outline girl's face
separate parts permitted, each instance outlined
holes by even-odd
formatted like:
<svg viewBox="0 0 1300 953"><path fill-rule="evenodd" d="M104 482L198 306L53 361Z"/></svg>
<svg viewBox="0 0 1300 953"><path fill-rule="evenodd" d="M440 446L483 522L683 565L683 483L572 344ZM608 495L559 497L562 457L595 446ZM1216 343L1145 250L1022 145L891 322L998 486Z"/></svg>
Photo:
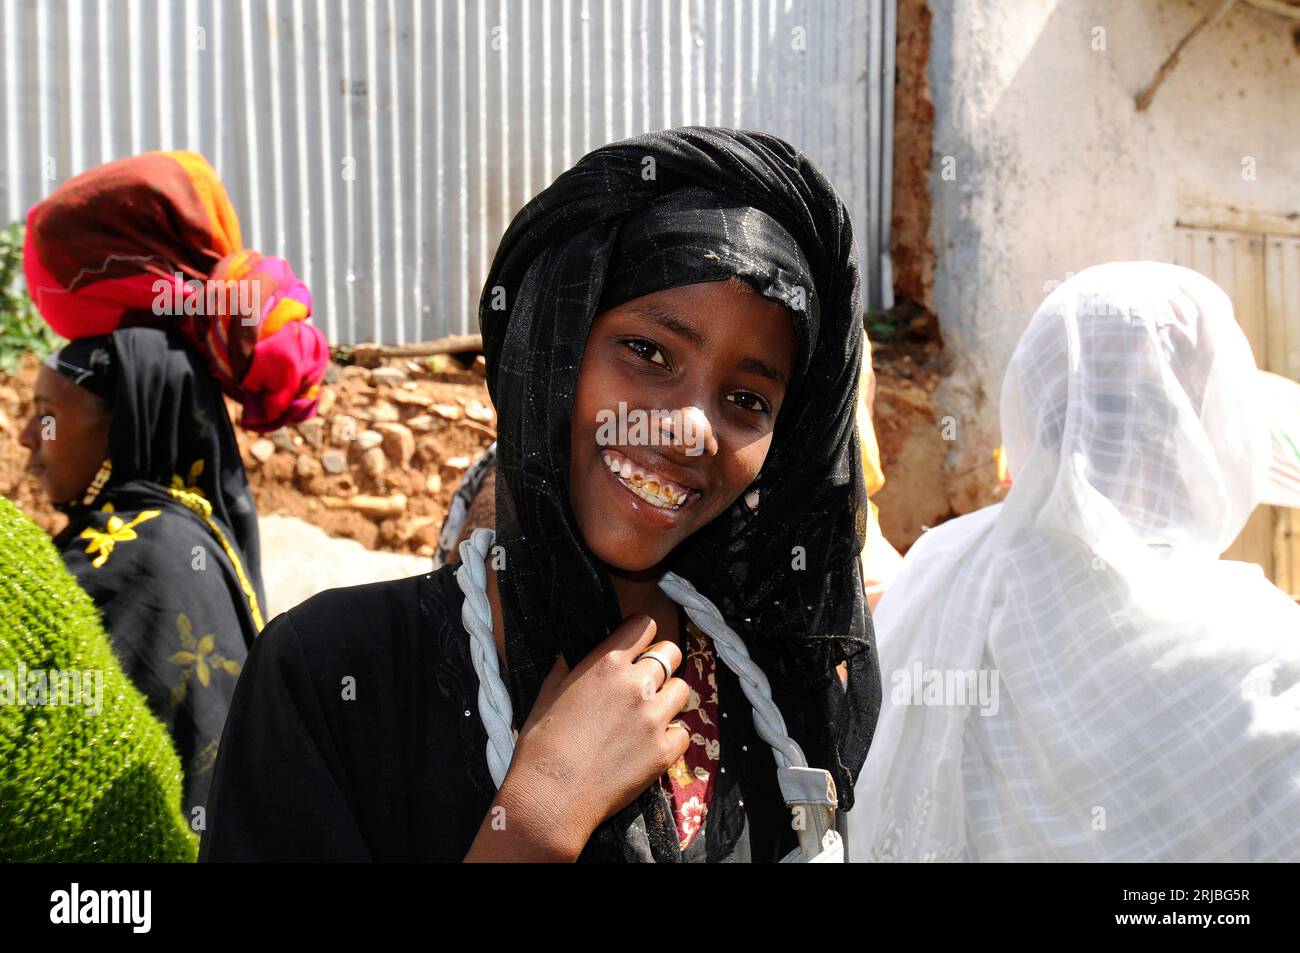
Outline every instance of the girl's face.
<svg viewBox="0 0 1300 953"><path fill-rule="evenodd" d="M41 366L37 380L32 414L20 434L20 443L31 452L27 468L39 481L50 501L55 504L66 503L80 496L90 484L107 456L111 416L104 401L47 366Z"/></svg>
<svg viewBox="0 0 1300 953"><path fill-rule="evenodd" d="M570 497L580 531L594 555L615 571L638 572L657 566L682 542L731 506L758 476L771 444L774 426L794 364L797 344L788 310L735 279L682 286L635 299L595 317L580 368L571 426Z"/></svg>

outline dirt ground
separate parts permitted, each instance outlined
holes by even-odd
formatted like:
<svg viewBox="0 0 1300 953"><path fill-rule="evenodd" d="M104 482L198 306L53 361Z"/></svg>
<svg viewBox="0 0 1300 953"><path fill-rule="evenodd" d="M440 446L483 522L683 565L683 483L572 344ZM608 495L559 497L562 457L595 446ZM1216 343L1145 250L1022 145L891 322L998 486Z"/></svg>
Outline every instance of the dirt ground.
<svg viewBox="0 0 1300 953"><path fill-rule="evenodd" d="M330 365L316 418L265 436L234 428L259 513L296 516L334 536L353 538L369 549L432 556L451 495L474 457L495 439L495 416L488 397L481 359L465 370L452 358L441 357L418 360L385 360L376 368ZM29 454L17 441L18 432L31 413L31 401L39 362L29 357L15 377L0 376L0 493L12 499L50 533L58 532L66 519L48 505L36 481L23 471ZM238 405L227 402L233 420L238 420Z"/></svg>

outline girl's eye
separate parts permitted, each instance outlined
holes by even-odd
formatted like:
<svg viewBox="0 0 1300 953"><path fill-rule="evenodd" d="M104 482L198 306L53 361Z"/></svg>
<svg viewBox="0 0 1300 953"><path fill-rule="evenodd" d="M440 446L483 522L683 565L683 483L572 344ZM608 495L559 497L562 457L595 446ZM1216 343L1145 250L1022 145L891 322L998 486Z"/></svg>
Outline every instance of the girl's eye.
<svg viewBox="0 0 1300 953"><path fill-rule="evenodd" d="M659 346L646 339L633 338L623 341L624 345L644 361L666 367L667 363ZM767 401L760 396L751 392L738 391L728 396L728 399L738 398L737 404L743 409L753 412L766 413L772 412Z"/></svg>
<svg viewBox="0 0 1300 953"><path fill-rule="evenodd" d="M641 358L649 362L667 366L659 347L652 342L644 339L631 339L623 343ZM660 359L656 360L650 355L658 355Z"/></svg>
<svg viewBox="0 0 1300 953"><path fill-rule="evenodd" d="M748 405L744 403L737 403L743 409L765 413L770 413L770 407L766 401L758 395L749 392L739 391L727 396L730 399L738 397L743 401L750 401Z"/></svg>

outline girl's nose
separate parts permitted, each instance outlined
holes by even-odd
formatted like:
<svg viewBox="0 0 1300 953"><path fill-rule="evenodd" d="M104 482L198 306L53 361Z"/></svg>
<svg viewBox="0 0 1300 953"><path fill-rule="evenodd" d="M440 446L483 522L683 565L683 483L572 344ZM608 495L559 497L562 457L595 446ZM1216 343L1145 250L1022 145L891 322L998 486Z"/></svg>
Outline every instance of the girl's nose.
<svg viewBox="0 0 1300 953"><path fill-rule="evenodd" d="M718 451L718 445L707 414L697 406L691 405L682 408L672 414L668 421L673 432L672 445L680 448L687 456L716 455Z"/></svg>
<svg viewBox="0 0 1300 953"><path fill-rule="evenodd" d="M39 418L37 414L33 412L20 432L19 437L20 444L27 449L32 451L36 450L39 444L38 436L39 424Z"/></svg>

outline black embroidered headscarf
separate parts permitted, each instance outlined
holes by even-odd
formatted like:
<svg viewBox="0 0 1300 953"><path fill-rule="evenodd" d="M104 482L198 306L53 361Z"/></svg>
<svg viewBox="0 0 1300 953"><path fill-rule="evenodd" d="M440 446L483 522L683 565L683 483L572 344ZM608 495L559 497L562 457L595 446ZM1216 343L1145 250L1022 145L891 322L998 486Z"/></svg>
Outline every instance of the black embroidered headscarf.
<svg viewBox="0 0 1300 953"><path fill-rule="evenodd" d="M865 759L879 710L881 687L858 559L866 532L867 502L854 416L863 334L859 273L849 214L830 183L803 153L770 134L707 127L688 127L646 134L596 149L519 211L499 245L481 297L480 314L489 388L498 413L497 542L505 548L507 570L500 577L510 688L516 719L521 725L558 653L573 667L623 621L608 576L584 544L569 501L570 424L579 368L595 315L632 298L678 286L737 277L789 310L798 343L796 366L756 488L760 502L753 510L741 499L672 552L665 566L690 581L717 606L767 676L791 734L813 765L832 772L843 810L851 807L854 781ZM583 859L667 861L679 858L677 835L654 784L592 836ZM843 692L834 666L850 659L849 691Z"/></svg>

